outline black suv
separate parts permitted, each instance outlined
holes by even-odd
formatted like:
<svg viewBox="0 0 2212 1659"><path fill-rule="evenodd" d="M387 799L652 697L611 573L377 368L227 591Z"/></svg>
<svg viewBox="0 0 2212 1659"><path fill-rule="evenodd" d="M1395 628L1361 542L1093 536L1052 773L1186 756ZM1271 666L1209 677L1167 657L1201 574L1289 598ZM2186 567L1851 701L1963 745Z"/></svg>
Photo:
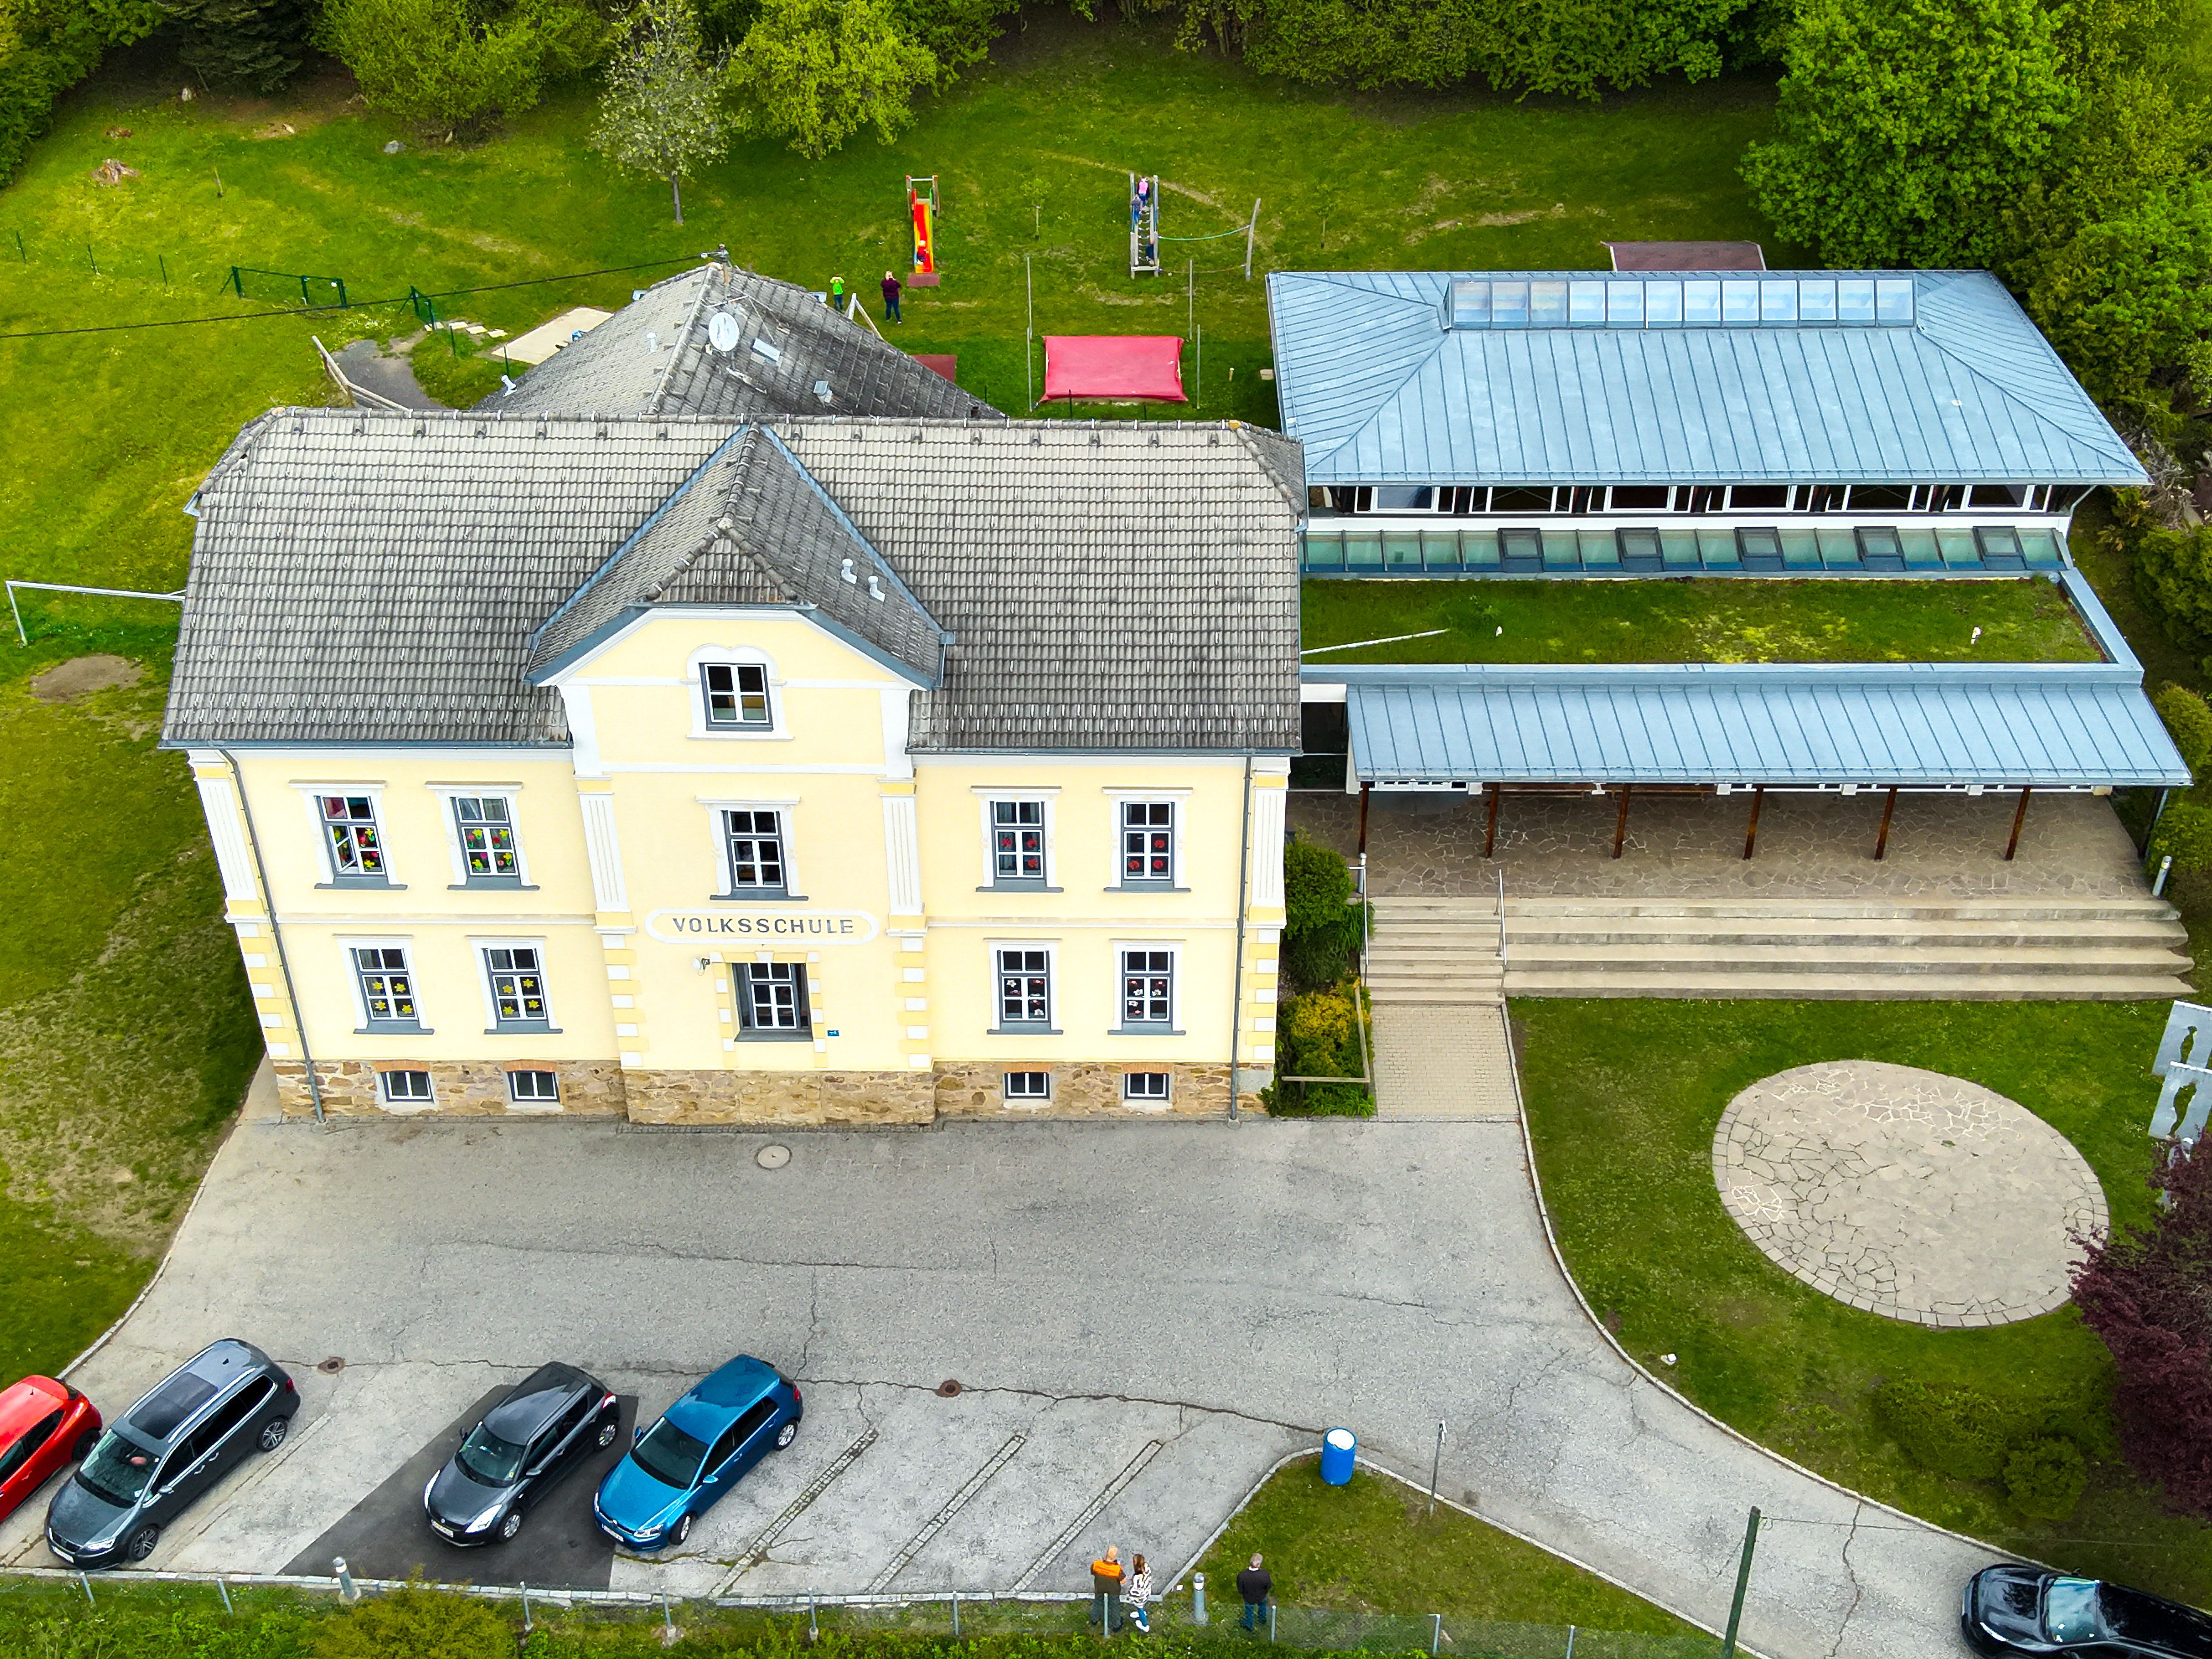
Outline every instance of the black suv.
<svg viewBox="0 0 2212 1659"><path fill-rule="evenodd" d="M261 1351L241 1340L226 1339L214 1343L149 1393L106 1430L80 1468L52 1499L46 1526L51 1553L72 1567L88 1568L147 1559L162 1530L251 1451L273 1451L283 1443L300 1402L295 1385L285 1371Z"/></svg>
<svg viewBox="0 0 2212 1659"><path fill-rule="evenodd" d="M556 1363L544 1365L495 1405L465 1437L458 1452L427 1485L422 1496L430 1526L445 1540L465 1547L513 1540L522 1528L525 1511L592 1452L611 1445L619 1432L618 1397L577 1368Z"/></svg>

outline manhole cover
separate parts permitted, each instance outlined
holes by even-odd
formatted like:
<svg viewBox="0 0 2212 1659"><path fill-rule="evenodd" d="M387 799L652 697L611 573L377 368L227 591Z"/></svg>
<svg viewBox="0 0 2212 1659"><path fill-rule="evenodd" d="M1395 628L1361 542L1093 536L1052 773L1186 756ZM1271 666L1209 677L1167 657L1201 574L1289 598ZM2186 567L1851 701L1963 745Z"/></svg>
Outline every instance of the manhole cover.
<svg viewBox="0 0 2212 1659"><path fill-rule="evenodd" d="M316 1368L319 1371L326 1374L336 1374L345 1369L347 1362L343 1358L333 1356L325 1358L319 1363Z"/></svg>
<svg viewBox="0 0 2212 1659"><path fill-rule="evenodd" d="M779 1144L773 1144L763 1146L757 1154L757 1164L764 1169L774 1170L782 1168L790 1161L791 1154L788 1147Z"/></svg>
<svg viewBox="0 0 2212 1659"><path fill-rule="evenodd" d="M956 1379L948 1378L940 1382L937 1388L936 1392L940 1397L950 1398L957 1396L962 1391L962 1384Z"/></svg>

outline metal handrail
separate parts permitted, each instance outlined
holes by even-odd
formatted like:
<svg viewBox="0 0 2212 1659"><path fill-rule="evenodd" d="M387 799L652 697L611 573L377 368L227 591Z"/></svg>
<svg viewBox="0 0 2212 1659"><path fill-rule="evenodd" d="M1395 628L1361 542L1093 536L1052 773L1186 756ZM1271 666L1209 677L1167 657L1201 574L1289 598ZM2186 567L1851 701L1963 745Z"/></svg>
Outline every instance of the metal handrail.
<svg viewBox="0 0 2212 1659"><path fill-rule="evenodd" d="M1501 865L1495 871L1498 886L1498 915L1499 933L1498 957L1502 972L1508 964L1509 959L1506 926L1506 899L1504 872Z"/></svg>

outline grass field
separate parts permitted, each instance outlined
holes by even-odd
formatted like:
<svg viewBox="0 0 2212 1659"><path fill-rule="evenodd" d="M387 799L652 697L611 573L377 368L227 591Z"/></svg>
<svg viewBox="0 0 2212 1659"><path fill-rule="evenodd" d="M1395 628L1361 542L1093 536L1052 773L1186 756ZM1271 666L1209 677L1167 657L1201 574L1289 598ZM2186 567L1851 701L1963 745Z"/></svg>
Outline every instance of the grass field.
<svg viewBox="0 0 2212 1659"><path fill-rule="evenodd" d="M1202 1560L1215 1620L1237 1616L1236 1575L1255 1553L1262 1554L1273 1579L1275 1600L1287 1607L1420 1616L1436 1613L1480 1620L1560 1625L1662 1636L1694 1634L1692 1628L1635 1595L1479 1521L1442 1506L1430 1517L1424 1495L1360 1468L1344 1488L1326 1486L1316 1459L1296 1462L1271 1477Z"/></svg>
<svg viewBox="0 0 2212 1659"><path fill-rule="evenodd" d="M913 295L897 344L957 354L963 382L1006 410L1023 408L1026 273L1033 276L1037 332L1204 331L1200 415L1273 421L1261 283L1230 271L1232 238L1186 245L1196 283L1127 276L1123 188L1131 168L1162 174L1170 235L1200 235L1240 223L1262 198L1255 267L1425 264L1602 264L1608 237L1759 237L1735 159L1768 126L1771 88L1738 82L1657 90L1595 106L1469 94L1378 98L1270 83L1209 56L1172 52L1159 28L1080 23L1057 9L1014 22L990 65L933 101L898 146L859 142L818 164L769 147L743 149L686 187L687 225L670 222L664 183L620 176L582 145L591 101L572 89L477 148L438 147L362 112L343 76L308 76L276 100L175 100L176 68L142 48L74 92L0 203L0 527L8 576L161 591L181 585L191 542L184 502L240 425L271 405L328 400L312 343L412 335L420 324L404 302L302 315L277 309L288 274L341 278L356 302L472 288L439 310L515 332L579 302L611 307L719 241L755 269L817 285L841 272L866 296L884 266L903 264L902 175L940 175L942 289ZM152 750L173 611L155 605L24 595L33 643L0 666L0 848L15 896L0 929L0 1233L19 1316L0 1324L0 1367L52 1369L110 1321L148 1271L249 1071L255 1034L182 758ZM141 686L59 708L29 699L27 677L70 653L114 649L147 667ZM426 385L459 404L483 395L497 374L430 340L419 358ZM111 155L142 174L111 188L90 175ZM171 329L116 326L205 316L232 319ZM551 282L540 279L653 262L649 269ZM240 266L247 298L224 291Z"/></svg>
<svg viewBox="0 0 2212 1659"><path fill-rule="evenodd" d="M1523 1033L1524 1088L1540 1170L1562 1250L1585 1297L1645 1366L1754 1439L1858 1491L2014 1552L2075 1571L2116 1577L2202 1604L2212 1596L2212 1528L2169 1516L2118 1460L2106 1407L2112 1371L2105 1349L2070 1310L1993 1329L1934 1331L1852 1310L1791 1279L1759 1254L1722 1207L1711 1174L1711 1138L1723 1109L1740 1090L1773 1072L1826 1059L1871 1058L1964 1076L2020 1102L2062 1131L2095 1167L2117 1225L2142 1224L2149 1217L2148 1120L2157 1087L2147 1067L2166 1016L2165 1004L1743 1003L1520 1000L1511 1011ZM1937 1475L1911 1465L1873 1421L1871 1392L1883 1379L1911 1377L1935 1388L1970 1387L1996 1400L2053 1402L2093 1460L2092 1484L2077 1512L2064 1522L2031 1521L2012 1509L2000 1487Z"/></svg>
<svg viewBox="0 0 2212 1659"><path fill-rule="evenodd" d="M1302 583L1303 645L1308 664L1969 661L2098 661L2099 652L2063 592L2041 577L1939 581L1737 580L1455 580L1310 579ZM1354 650L1325 648L1402 635L1425 635Z"/></svg>

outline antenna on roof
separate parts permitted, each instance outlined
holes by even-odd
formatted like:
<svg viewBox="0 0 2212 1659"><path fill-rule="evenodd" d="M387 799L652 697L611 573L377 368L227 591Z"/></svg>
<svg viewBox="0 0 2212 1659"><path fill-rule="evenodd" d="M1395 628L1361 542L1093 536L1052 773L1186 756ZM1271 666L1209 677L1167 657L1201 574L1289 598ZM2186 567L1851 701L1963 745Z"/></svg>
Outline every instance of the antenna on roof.
<svg viewBox="0 0 2212 1659"><path fill-rule="evenodd" d="M726 312L717 312L710 317L708 329L709 343L715 351L726 355L734 350L739 342L739 331L736 319Z"/></svg>

